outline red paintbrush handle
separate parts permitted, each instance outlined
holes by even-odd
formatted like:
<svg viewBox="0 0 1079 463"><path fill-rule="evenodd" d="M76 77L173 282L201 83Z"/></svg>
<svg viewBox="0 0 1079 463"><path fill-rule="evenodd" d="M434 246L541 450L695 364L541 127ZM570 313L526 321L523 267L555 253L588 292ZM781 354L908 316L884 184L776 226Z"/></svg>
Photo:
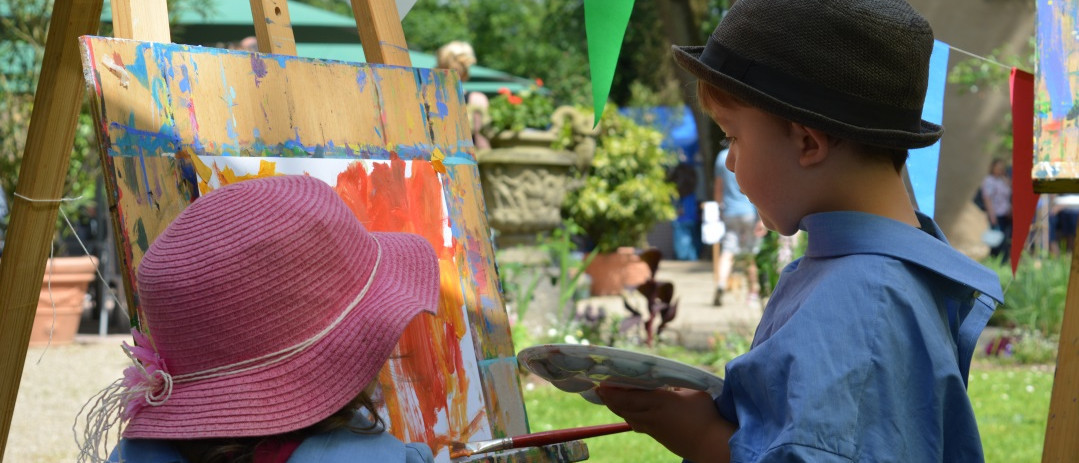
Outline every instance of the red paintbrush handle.
<svg viewBox="0 0 1079 463"><path fill-rule="evenodd" d="M629 431L632 429L628 423L599 425L534 433L512 437L512 448L532 447L548 445L580 439L605 435Z"/></svg>

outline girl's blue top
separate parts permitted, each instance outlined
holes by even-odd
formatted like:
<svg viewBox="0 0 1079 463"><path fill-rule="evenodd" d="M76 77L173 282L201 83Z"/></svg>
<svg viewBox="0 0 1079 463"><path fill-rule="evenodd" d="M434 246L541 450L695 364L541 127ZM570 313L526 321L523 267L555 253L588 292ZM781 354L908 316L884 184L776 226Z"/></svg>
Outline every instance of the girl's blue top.
<svg viewBox="0 0 1079 463"><path fill-rule="evenodd" d="M288 460L289 463L327 463L348 462L433 463L433 456L429 447L422 443L403 443L393 436L385 432L370 434L357 433L347 429L339 429L331 432L312 436L305 439ZM152 463L189 463L176 449L169 440L155 439L125 439L120 441L110 456L109 462ZM370 421L358 412L353 419L353 426L364 428L370 425Z"/></svg>

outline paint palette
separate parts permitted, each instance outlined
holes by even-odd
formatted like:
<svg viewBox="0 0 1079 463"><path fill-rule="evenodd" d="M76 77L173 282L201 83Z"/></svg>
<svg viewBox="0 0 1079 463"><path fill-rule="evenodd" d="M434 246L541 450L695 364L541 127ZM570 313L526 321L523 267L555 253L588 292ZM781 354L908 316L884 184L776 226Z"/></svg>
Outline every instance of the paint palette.
<svg viewBox="0 0 1079 463"><path fill-rule="evenodd" d="M602 404L594 389L602 383L619 387L643 389L659 389L669 387L678 387L706 391L717 397L722 390L723 380L715 375L695 367L669 359L647 354L609 347L569 344L546 344L526 348L517 353L518 361L530 371L547 380L563 391L578 393L588 401L597 404Z"/></svg>

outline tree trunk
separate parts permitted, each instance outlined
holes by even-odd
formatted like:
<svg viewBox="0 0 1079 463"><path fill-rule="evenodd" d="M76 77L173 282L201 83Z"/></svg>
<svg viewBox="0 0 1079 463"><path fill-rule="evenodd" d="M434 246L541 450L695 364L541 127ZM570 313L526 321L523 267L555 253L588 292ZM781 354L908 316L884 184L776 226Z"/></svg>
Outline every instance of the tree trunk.
<svg viewBox="0 0 1079 463"><path fill-rule="evenodd" d="M697 78L676 65L676 74L683 100L693 113L696 123L702 164L706 183L704 191L711 193L714 173L713 167L719 144L718 141L723 135L716 125L701 109L697 99ZM659 8L661 20L670 43L681 45L704 44L707 37L700 37L698 23L701 19L696 17L691 6L691 0L670 0L666 8Z"/></svg>

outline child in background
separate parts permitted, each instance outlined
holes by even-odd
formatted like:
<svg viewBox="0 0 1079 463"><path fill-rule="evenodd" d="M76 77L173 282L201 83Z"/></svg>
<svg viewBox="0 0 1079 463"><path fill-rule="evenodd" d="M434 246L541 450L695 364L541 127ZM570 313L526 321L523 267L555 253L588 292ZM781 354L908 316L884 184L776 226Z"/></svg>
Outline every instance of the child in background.
<svg viewBox="0 0 1079 463"><path fill-rule="evenodd" d="M124 377L91 401L79 461L104 461L96 454L108 445L104 435L119 423L123 437L112 453L109 462L432 462L431 449L423 444L404 444L387 433L371 399L377 373L389 357L405 327L418 313L436 311L439 281L437 259L430 245L416 234L368 232L330 186L309 176L285 176L245 181L220 188L200 198L183 211L151 245L138 266L138 292L148 338L135 330L135 347L123 346L135 364L125 370Z"/></svg>
<svg viewBox="0 0 1079 463"><path fill-rule="evenodd" d="M697 77L700 103L731 139L728 165L767 227L787 236L806 229L809 243L804 257L786 266L764 312L749 352L727 363L723 392L714 400L707 393L680 389L645 391L600 387L598 393L610 409L678 455L696 462L975 462L984 460L976 420L965 388L975 341L1002 295L997 275L951 248L932 219L913 210L901 173L909 149L930 145L940 138L943 128L920 119L934 39L930 25L904 0L738 0L720 22L705 46L673 48L677 62Z"/></svg>

